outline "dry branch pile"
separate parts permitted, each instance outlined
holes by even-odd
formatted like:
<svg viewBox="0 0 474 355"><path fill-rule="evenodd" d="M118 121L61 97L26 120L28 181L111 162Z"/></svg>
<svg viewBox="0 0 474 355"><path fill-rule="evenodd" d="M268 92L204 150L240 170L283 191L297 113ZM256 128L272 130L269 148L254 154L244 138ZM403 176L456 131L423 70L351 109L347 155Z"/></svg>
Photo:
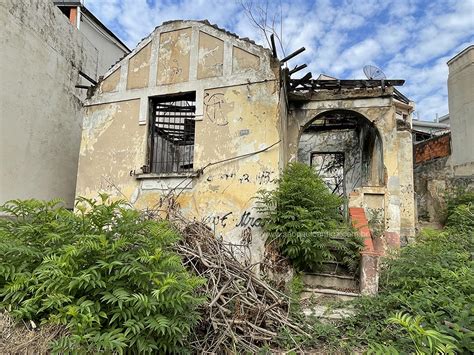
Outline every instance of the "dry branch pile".
<svg viewBox="0 0 474 355"><path fill-rule="evenodd" d="M297 336L309 336L301 327L292 322L289 316L289 297L273 288L255 275L251 270L252 265L245 266L237 260L229 245L216 238L206 226L200 223L189 223L182 227L184 238L182 243L176 247L176 251L182 256L187 267L208 280L204 289L209 301L203 306L201 322L191 342L192 349L199 353L226 353L255 352L264 345L275 346L275 339L279 330L285 327ZM295 343L295 349L299 346Z"/></svg>

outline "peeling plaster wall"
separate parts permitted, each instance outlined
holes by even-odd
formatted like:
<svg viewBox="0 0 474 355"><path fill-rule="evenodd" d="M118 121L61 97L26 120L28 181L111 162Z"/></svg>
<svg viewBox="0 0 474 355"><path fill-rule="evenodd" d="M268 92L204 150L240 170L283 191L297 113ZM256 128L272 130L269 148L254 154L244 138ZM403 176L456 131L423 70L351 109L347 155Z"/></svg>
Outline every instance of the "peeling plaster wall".
<svg viewBox="0 0 474 355"><path fill-rule="evenodd" d="M381 137L384 178L381 186L377 186L366 184L358 188L349 196L349 207L363 207L367 210L376 206L382 205L386 231L397 233L405 242L415 235L415 207L414 203L412 139L408 130L399 129L396 119L396 111L404 110L408 118L407 125L411 125L411 114L412 106L401 104L392 98L390 88L386 88L384 92L379 89L368 89L355 92L341 90L337 92L327 91L316 93L311 97L301 98L294 98L290 107L288 138L290 159L296 159L298 152L298 146L303 129L320 114L333 110L349 110L359 113L373 123L379 132Z"/></svg>
<svg viewBox="0 0 474 355"><path fill-rule="evenodd" d="M143 88L148 86L151 49L151 44L148 44L130 58L128 69L127 82L127 89L132 89Z"/></svg>
<svg viewBox="0 0 474 355"><path fill-rule="evenodd" d="M416 194L417 212L417 220L437 223L441 224L445 222L443 212L446 207L445 200L446 194L451 193L459 189L474 189L474 171L471 170L471 175L458 176L452 165L452 157L448 156L424 161L416 164L414 168L414 185Z"/></svg>
<svg viewBox="0 0 474 355"><path fill-rule="evenodd" d="M198 71L197 78L199 79L222 76L223 74L224 43L224 41L209 35L201 31L199 32L198 67Z"/></svg>
<svg viewBox="0 0 474 355"><path fill-rule="evenodd" d="M252 260L258 261L262 259L264 244L254 198L259 189L275 187L275 180L279 175L279 164L283 149L281 143L280 92L278 63L272 61L270 51L202 23L190 21L176 21L159 27L128 56L110 70L97 93L89 102L85 114L81 145L77 190L77 196L97 197L99 193L106 192L117 198L126 198L138 209L162 209L171 202L164 197L174 188L179 197L170 203L179 206L188 217L206 223L215 233L237 244L249 245L243 252L251 254ZM142 166L148 164L147 153L149 97L189 91L196 91L196 110L194 171L208 166L200 176L189 176L174 174L158 177L153 174L136 176ZM233 48L240 48L249 55L251 64L239 73L233 73ZM145 88L126 85L140 73L140 83L148 82ZM219 161L259 151L271 146L271 148L261 153L221 163ZM142 60L134 60L143 53Z"/></svg>
<svg viewBox="0 0 474 355"><path fill-rule="evenodd" d="M42 199L63 198L69 208L73 206L82 121L81 93L74 86L81 83L78 73L79 69L93 77L97 77L98 52L86 38L70 24L66 16L49 0L2 0L0 4L0 44L1 50L0 63L1 73L0 90L0 204L10 199L38 198Z"/></svg>

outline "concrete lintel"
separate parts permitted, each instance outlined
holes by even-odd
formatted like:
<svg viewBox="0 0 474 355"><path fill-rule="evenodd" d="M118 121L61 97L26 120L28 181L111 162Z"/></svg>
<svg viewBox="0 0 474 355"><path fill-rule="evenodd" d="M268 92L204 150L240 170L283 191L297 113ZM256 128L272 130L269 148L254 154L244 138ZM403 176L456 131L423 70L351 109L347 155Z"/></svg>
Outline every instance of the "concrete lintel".
<svg viewBox="0 0 474 355"><path fill-rule="evenodd" d="M148 88L143 88L131 90L126 90L126 77L128 70L128 63L127 68L123 67L121 74L121 79L118 92L104 93L99 96L86 101L85 107L114 102L138 99L142 97L147 97L171 94L174 93L196 91L197 99L199 98L199 93L203 93L207 89L219 88L244 85L250 84L240 75L236 75L229 78L219 77L206 80L200 80L192 82L185 82L176 84L159 86ZM264 75L258 75L250 85L269 81L274 81L277 79L269 79L264 77ZM197 105L196 110L196 115L203 115L203 109L202 105Z"/></svg>
<svg viewBox="0 0 474 355"><path fill-rule="evenodd" d="M391 107L391 98L387 98L373 97L375 98L353 99L349 98L345 99L340 99L332 100L330 99L322 101L312 101L302 105L300 110L312 110L335 109L354 109L363 108L386 107Z"/></svg>

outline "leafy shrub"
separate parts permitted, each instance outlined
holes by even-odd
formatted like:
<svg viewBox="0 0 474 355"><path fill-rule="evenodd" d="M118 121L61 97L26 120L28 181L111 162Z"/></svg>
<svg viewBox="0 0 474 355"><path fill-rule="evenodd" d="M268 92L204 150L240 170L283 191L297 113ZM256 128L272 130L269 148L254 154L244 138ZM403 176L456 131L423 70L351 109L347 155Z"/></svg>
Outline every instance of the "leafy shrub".
<svg viewBox="0 0 474 355"><path fill-rule="evenodd" d="M270 237L270 242L275 242L280 252L291 260L297 270L314 271L318 269L323 262L337 259L343 263L353 268L358 265L359 253L362 247L362 240L345 226L339 210L343 202L341 198L331 193L325 184L312 168L302 163L290 163L284 171L276 189L272 191L261 191L259 195L259 210L263 215L264 229Z"/></svg>
<svg viewBox="0 0 474 355"><path fill-rule="evenodd" d="M415 349L416 354L454 354L456 350L460 350L455 345L456 340L450 336L439 332L433 329L425 328L422 324L423 318L419 316L413 317L408 314L400 312L388 319L388 323L399 325L407 332ZM374 354L380 355L391 354L399 354L398 350L393 346L376 343L369 345L369 349L366 353L367 355Z"/></svg>
<svg viewBox="0 0 474 355"><path fill-rule="evenodd" d="M447 193L445 197L446 205L446 209L444 213L444 221L446 224L450 224L448 220L450 217L453 218L453 213L459 206L464 205L466 206L470 204L474 206L474 190L471 190L464 188L459 187ZM451 220L451 224L453 224L453 220Z"/></svg>
<svg viewBox="0 0 474 355"><path fill-rule="evenodd" d="M198 318L196 308L202 300L195 295L195 289L203 281L189 275L184 268L179 257L169 249L180 237L167 222L146 220L137 211L127 208L120 202L108 202L107 197L102 195L102 203L81 198L76 204L77 214L60 207L58 201L44 202L35 200L11 201L0 207L0 211L8 213L12 218L0 221L0 301L2 306L11 309L13 315L23 319L65 325L71 335L60 339L53 344L54 351L122 352L174 352L182 348L185 340Z"/></svg>
<svg viewBox="0 0 474 355"><path fill-rule="evenodd" d="M412 342L400 328L394 328L388 319L398 312L414 314L423 318L424 328L452 337L452 344L459 348L458 353L474 353L474 315L472 306L474 302L474 263L472 256L474 249L474 226L473 221L474 205L467 203L453 208L448 216L449 226L442 231L427 230L418 237L416 242L401 249L397 257L386 260L380 279L380 294L373 298L362 298L356 301L357 316L345 321L343 327L345 333L369 343L377 342L407 352L417 351Z"/></svg>

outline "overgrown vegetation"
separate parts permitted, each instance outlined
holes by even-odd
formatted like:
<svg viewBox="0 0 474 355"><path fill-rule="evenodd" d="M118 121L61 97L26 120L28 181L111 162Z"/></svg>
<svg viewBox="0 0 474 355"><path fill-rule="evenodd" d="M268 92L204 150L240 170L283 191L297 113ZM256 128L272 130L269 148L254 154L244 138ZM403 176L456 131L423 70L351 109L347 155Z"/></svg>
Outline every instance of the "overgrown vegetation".
<svg viewBox="0 0 474 355"><path fill-rule="evenodd" d="M435 330L424 327L423 324L424 319L420 316L413 317L408 314L404 314L400 312L388 319L388 323L401 326L406 332L414 348L416 354L453 354L460 349L455 344L456 340L452 337ZM371 343L367 352L367 355L374 354L379 354L383 355L388 354L396 355L400 353L394 345L385 345L378 343Z"/></svg>
<svg viewBox="0 0 474 355"><path fill-rule="evenodd" d="M340 336L331 339L331 345L337 348L363 348L369 346L369 353L386 354L411 353L441 354L448 353L470 354L474 352L474 260L474 199L459 195L459 204L451 208L448 214L446 227L443 231L426 230L417 237L416 242L401 249L399 254L386 260L381 274L379 295L372 298L361 298L355 301L354 308L358 311L355 316L347 319L332 329ZM342 334L345 340L341 343Z"/></svg>
<svg viewBox="0 0 474 355"><path fill-rule="evenodd" d="M269 234L269 242L275 243L282 255L288 258L297 270L308 271L317 271L324 262L336 260L354 270L359 264L359 252L363 245L360 237L344 224L340 209L343 201L339 196L332 194L322 180L311 167L301 163L290 163L284 171L278 183L278 187L272 191L261 191L259 197L259 211L263 214L264 230Z"/></svg>
<svg viewBox="0 0 474 355"><path fill-rule="evenodd" d="M457 221L452 219L455 218L454 213L457 207L462 205L467 206L471 203L474 203L474 189L469 190L463 187L458 187L448 191L445 196L446 206L444 214L444 223L450 225L456 224L454 223ZM451 221L447 220L451 217Z"/></svg>
<svg viewBox="0 0 474 355"><path fill-rule="evenodd" d="M35 200L21 201L11 201L0 207L0 211L8 213L12 218L0 220L0 304L11 311L14 316L39 323L60 324L66 326L69 334L52 343L54 352L108 352L121 353L155 352L159 353L181 351L186 345L186 339L198 319L197 307L202 301L195 293L196 287L202 283L201 279L192 276L185 270L179 257L169 249L179 238L178 233L165 221L158 222L144 219L139 212L128 208L120 202L109 202L105 195L100 202L80 198L76 204L77 214L67 210L56 201L44 202Z"/></svg>

